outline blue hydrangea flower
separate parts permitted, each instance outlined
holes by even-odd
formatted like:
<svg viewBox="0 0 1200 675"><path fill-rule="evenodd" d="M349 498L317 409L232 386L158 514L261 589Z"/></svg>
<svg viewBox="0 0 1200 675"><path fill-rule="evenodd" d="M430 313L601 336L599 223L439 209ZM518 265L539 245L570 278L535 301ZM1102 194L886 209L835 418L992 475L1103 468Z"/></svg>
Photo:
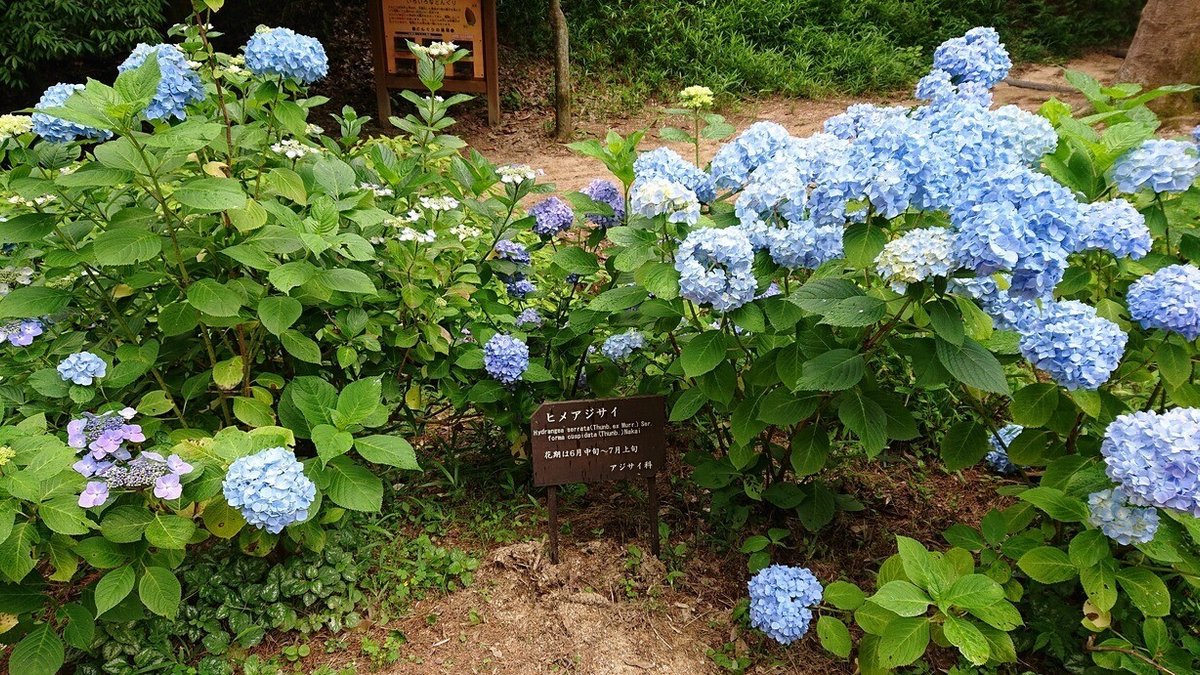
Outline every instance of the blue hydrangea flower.
<svg viewBox="0 0 1200 675"><path fill-rule="evenodd" d="M31 117L34 132L51 143L65 143L81 139L96 140L106 140L112 136L111 132L82 125L55 117L43 112L34 112ZM72 94L83 89L85 85L60 83L51 86L45 90L35 107L38 111L62 106Z"/></svg>
<svg viewBox="0 0 1200 675"><path fill-rule="evenodd" d="M246 67L257 76L281 76L293 79L302 84L308 84L324 77L328 72L328 58L320 41L315 38L296 33L288 28L269 28L258 32L250 38L244 48Z"/></svg>
<svg viewBox="0 0 1200 675"><path fill-rule="evenodd" d="M496 334L484 345L484 363L485 369L490 376L505 384L513 384L519 380L529 365L529 349L521 340L505 334Z"/></svg>
<svg viewBox="0 0 1200 675"><path fill-rule="evenodd" d="M1161 269L1152 274L1144 276L1130 286L1126 298L1131 317L1148 330L1158 329L1178 333L1191 341L1200 337L1200 267L1176 264Z"/></svg>
<svg viewBox="0 0 1200 675"><path fill-rule="evenodd" d="M537 309L529 308L521 312L516 319L516 325L519 327L540 327L543 322L543 318Z"/></svg>
<svg viewBox="0 0 1200 675"><path fill-rule="evenodd" d="M1105 383L1120 363L1128 337L1116 323L1098 316L1094 308L1076 301L1064 301L1045 304L1020 338L1020 351L1036 367L1048 373L1056 382L1070 390L1082 389L1095 390Z"/></svg>
<svg viewBox="0 0 1200 675"><path fill-rule="evenodd" d="M1191 134L1194 142L1200 144L1200 124L1192 129Z"/></svg>
<svg viewBox="0 0 1200 675"><path fill-rule="evenodd" d="M812 609L822 601L823 588L811 571L805 568L771 564L752 577L748 584L750 621L752 626L760 630L781 644L789 644L807 634L812 618Z"/></svg>
<svg viewBox="0 0 1200 675"><path fill-rule="evenodd" d="M993 122L991 141L996 147L1011 154L1012 160L1030 166L1035 165L1046 155L1054 152L1058 144L1058 136L1053 126L1048 119L1024 110L1014 105L1004 105L991 113Z"/></svg>
<svg viewBox="0 0 1200 675"><path fill-rule="evenodd" d="M700 215L700 204L694 192L680 184L657 178L647 180L637 179L631 187L631 209L634 214L651 219L665 214L668 222L696 225Z"/></svg>
<svg viewBox="0 0 1200 675"><path fill-rule="evenodd" d="M916 283L932 277L946 277L958 267L954 252L954 238L947 229L939 227L913 229L900 237L887 243L875 260L878 274L889 282L895 292L904 293L909 283Z"/></svg>
<svg viewBox="0 0 1200 675"><path fill-rule="evenodd" d="M815 269L827 261L839 258L843 255L844 228L840 225L827 225L819 226L808 220L789 222L786 227L769 229L766 234L767 248L772 258L777 264L790 269Z"/></svg>
<svg viewBox="0 0 1200 675"><path fill-rule="evenodd" d="M524 299L529 295L536 292L536 286L523 275L517 274L510 278L506 283L506 288L508 295L517 299Z"/></svg>
<svg viewBox="0 0 1200 675"><path fill-rule="evenodd" d="M1012 474L1017 471L1017 467L1012 463L1008 455L1007 449L1024 428L1016 424L1008 424L993 435L988 438L991 449L985 456L985 461L994 472L1004 475Z"/></svg>
<svg viewBox="0 0 1200 675"><path fill-rule="evenodd" d="M752 171L767 161L789 141L790 135L784 127L774 122L762 121L753 124L733 140L721 147L716 153L711 162L710 171L717 187L732 190L740 189L748 179Z"/></svg>
<svg viewBox="0 0 1200 675"><path fill-rule="evenodd" d="M619 225L624 221L625 211L625 199L620 189L610 181L602 179L595 179L580 192L593 200L608 205L613 211L613 215L588 214L587 219L594 224L603 229Z"/></svg>
<svg viewBox="0 0 1200 675"><path fill-rule="evenodd" d="M573 225L575 216L570 206L560 198L552 196L529 208L529 215L534 217L535 223L532 228L535 233L549 238L567 230Z"/></svg>
<svg viewBox="0 0 1200 675"><path fill-rule="evenodd" d="M752 272L753 250L745 234L738 228L715 229L703 228L691 232L679 246L675 266L680 275L680 296L697 304L710 305L717 311L724 312L733 310L754 299L757 285Z"/></svg>
<svg viewBox="0 0 1200 675"><path fill-rule="evenodd" d="M1154 411L1129 413L1117 417L1108 427L1101 448L1109 478L1122 487L1130 502L1137 505L1172 509L1200 518L1200 408L1175 408L1160 414Z"/></svg>
<svg viewBox="0 0 1200 675"><path fill-rule="evenodd" d="M629 357L634 350L643 348L645 344L645 339L642 333L634 329L630 329L624 333L613 335L607 338L600 348L600 354L613 361L620 361Z"/></svg>
<svg viewBox="0 0 1200 675"><path fill-rule="evenodd" d="M639 154L634 164L635 177L640 180L660 179L681 185L691 191L701 203L711 202L716 196L716 189L712 177L686 160L675 151L665 147Z"/></svg>
<svg viewBox="0 0 1200 675"><path fill-rule="evenodd" d="M290 524L305 521L308 517L308 510L316 497L316 486L304 473L303 464L297 460L293 452L281 447L274 447L237 459L228 469L222 485L223 494L228 504L239 510L248 524L276 535Z"/></svg>
<svg viewBox="0 0 1200 675"><path fill-rule="evenodd" d="M103 378L106 374L107 363L97 355L86 351L72 354L65 359L57 366L57 370L63 380L72 382L82 386L90 386L95 379Z"/></svg>
<svg viewBox="0 0 1200 675"><path fill-rule="evenodd" d="M156 54L161 77L155 94L145 111L146 118L152 120L163 119L173 117L181 120L186 118L186 105L203 99L205 95L199 75L189 67L185 56L179 48L171 44L161 44L153 46L140 42L130 55L118 67L119 73L140 67L151 53Z"/></svg>
<svg viewBox="0 0 1200 675"><path fill-rule="evenodd" d="M1002 289L996 278L990 276L970 279L951 279L949 289L957 293L962 293L975 300L984 312L991 316L995 329L1025 332L1038 316L1039 310L1037 303L1031 300L1011 295L1006 289ZM1003 280L1006 286L1012 282L1007 275L995 275Z"/></svg>
<svg viewBox="0 0 1200 675"><path fill-rule="evenodd" d="M869 103L862 103L849 106L845 112L827 119L823 124L823 131L843 140L853 140L866 130L878 125L884 120L891 117L901 117L906 116L908 112L907 108L896 106L881 106Z"/></svg>
<svg viewBox="0 0 1200 675"><path fill-rule="evenodd" d="M1110 201L1097 202L1083 206L1076 250L1087 250L1091 249L1108 251L1117 257L1142 258L1150 251L1152 244L1152 236L1143 216L1132 204L1122 199L1115 199Z"/></svg>
<svg viewBox="0 0 1200 675"><path fill-rule="evenodd" d="M523 265L527 265L531 262L531 258L530 254L524 246L516 242L505 239L500 239L495 245L495 249L500 259L509 261Z"/></svg>
<svg viewBox="0 0 1200 675"><path fill-rule="evenodd" d="M976 27L968 31L964 36L945 41L935 49L933 60L933 68L947 72L956 84L967 81L979 83L990 88L1005 78L1012 66L1011 60L995 29L988 27Z"/></svg>
<svg viewBox="0 0 1200 675"><path fill-rule="evenodd" d="M1200 175L1200 151L1195 144L1184 141L1152 139L1122 155L1114 164L1111 171L1112 179L1121 192L1132 194L1145 189L1155 193L1175 193L1187 191Z"/></svg>
<svg viewBox="0 0 1200 675"><path fill-rule="evenodd" d="M1153 539L1159 525L1159 514L1155 508L1129 506L1128 497L1121 487L1091 493L1088 498L1089 511L1088 522L1110 538L1123 545L1129 545L1133 543L1147 543Z"/></svg>
<svg viewBox="0 0 1200 675"><path fill-rule="evenodd" d="M755 296L755 300L765 299L775 297L782 295L782 290L776 282L771 282L763 292Z"/></svg>
<svg viewBox="0 0 1200 675"><path fill-rule="evenodd" d="M34 339L44 333L44 327L41 321L36 319L25 319L12 321L0 324L0 344L6 341L13 346L24 347L31 345Z"/></svg>
<svg viewBox="0 0 1200 675"><path fill-rule="evenodd" d="M928 101L931 108L940 108L957 103L967 103L985 108L991 107L992 95L990 89L980 83L969 81L964 81L956 85L950 74L944 70L934 69L929 73L920 79L915 90L915 97L920 100Z"/></svg>

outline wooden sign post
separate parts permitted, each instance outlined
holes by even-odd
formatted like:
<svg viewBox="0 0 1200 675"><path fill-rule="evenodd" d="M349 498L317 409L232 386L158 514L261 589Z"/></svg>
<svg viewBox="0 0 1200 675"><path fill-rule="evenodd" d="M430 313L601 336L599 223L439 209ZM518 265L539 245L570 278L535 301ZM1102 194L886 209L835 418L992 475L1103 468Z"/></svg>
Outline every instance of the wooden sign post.
<svg viewBox="0 0 1200 675"><path fill-rule="evenodd" d="M375 82L380 123L386 125L391 114L390 89L422 90L423 86L416 76L416 57L408 50L407 41L424 45L439 41L448 41L470 51L470 56L448 67L444 87L445 91L481 94L486 95L489 125L497 125L500 119L497 30L495 0L370 0Z"/></svg>
<svg viewBox="0 0 1200 675"><path fill-rule="evenodd" d="M657 517L658 502L655 474L663 467L665 460L666 402L663 396L640 396L627 398L587 400L544 403L535 413L531 422L531 442L534 486L547 486L551 562L558 563L558 513L557 486L575 482L591 483L603 481L642 478L647 480L650 552L657 557L660 553Z"/></svg>

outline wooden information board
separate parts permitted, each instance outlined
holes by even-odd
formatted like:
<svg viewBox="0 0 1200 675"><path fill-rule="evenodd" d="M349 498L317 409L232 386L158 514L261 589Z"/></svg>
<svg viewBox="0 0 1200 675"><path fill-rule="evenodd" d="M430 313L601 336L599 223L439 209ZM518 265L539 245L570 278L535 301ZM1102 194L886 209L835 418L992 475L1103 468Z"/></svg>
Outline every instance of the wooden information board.
<svg viewBox="0 0 1200 675"><path fill-rule="evenodd" d="M500 118L495 0L369 0L373 35L375 80L380 122L386 125L391 113L390 89L424 90L416 75L416 57L408 50L407 41L425 45L440 41L453 42L471 54L448 68L444 87L445 91L484 94L487 100L489 123L495 126Z"/></svg>

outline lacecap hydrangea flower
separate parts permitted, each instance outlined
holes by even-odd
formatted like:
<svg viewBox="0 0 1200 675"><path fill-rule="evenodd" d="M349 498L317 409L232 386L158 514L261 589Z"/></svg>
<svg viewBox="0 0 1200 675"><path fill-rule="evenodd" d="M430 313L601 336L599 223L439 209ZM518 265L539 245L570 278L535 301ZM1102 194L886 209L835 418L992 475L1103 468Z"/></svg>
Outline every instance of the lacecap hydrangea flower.
<svg viewBox="0 0 1200 675"><path fill-rule="evenodd" d="M63 380L72 382L77 385L90 386L96 379L103 378L106 374L107 363L95 354L86 351L71 354L57 366L57 370Z"/></svg>
<svg viewBox="0 0 1200 675"><path fill-rule="evenodd" d="M745 234L738 228L703 228L691 232L678 247L675 268L680 274L680 296L697 304L710 305L716 311L725 312L733 310L753 300L756 292L756 282L752 272L753 250Z"/></svg>
<svg viewBox="0 0 1200 675"><path fill-rule="evenodd" d="M645 218L653 218L663 215L667 216L668 222L696 225L700 215L700 204L694 192L680 184L663 179L656 178L647 180L637 179L631 187L631 211Z"/></svg>
<svg viewBox="0 0 1200 675"><path fill-rule="evenodd" d="M155 94L145 111L146 118L152 120L171 118L186 119L186 104L204 99L204 89L199 76L187 63L187 59L179 48L171 44L161 44L152 46L144 43L139 43L128 57L117 67L120 73L142 66L150 54L156 54L161 77Z"/></svg>
<svg viewBox="0 0 1200 675"><path fill-rule="evenodd" d="M930 227L911 230L900 237L887 243L875 261L879 275L890 282L891 287L897 292L904 293L908 283L916 283L932 277L946 277L958 267L954 254L954 237L946 228Z"/></svg>
<svg viewBox="0 0 1200 675"><path fill-rule="evenodd" d="M484 366L486 371L490 376L507 385L517 382L529 366L529 350L525 343L514 337L503 334L496 334L484 346Z"/></svg>
<svg viewBox="0 0 1200 675"><path fill-rule="evenodd" d="M635 161L634 166L635 176L640 180L662 179L682 186L693 192L700 203L707 203L716 198L716 191L714 182L711 176L688 161L670 148L662 147L640 154Z"/></svg>
<svg viewBox="0 0 1200 675"><path fill-rule="evenodd" d="M1017 467L1011 462L1007 450L1010 445L1023 430L1022 426L1014 424L1008 424L989 438L990 451L985 455L985 461L993 471L1005 475L1011 474L1017 471Z"/></svg>
<svg viewBox="0 0 1200 675"><path fill-rule="evenodd" d="M18 267L6 266L0 268L0 297L7 296L15 287L31 285L34 271L31 267Z"/></svg>
<svg viewBox="0 0 1200 675"><path fill-rule="evenodd" d="M308 84L324 77L328 72L328 58L320 41L315 38L299 34L287 28L260 28L245 46L245 65L253 74L261 76L281 76L293 79L302 84Z"/></svg>
<svg viewBox="0 0 1200 675"><path fill-rule="evenodd" d="M1160 414L1154 411L1128 413L1117 417L1107 428L1101 447L1108 477L1120 486L1132 504L1170 509L1200 517L1200 408L1175 408Z"/></svg>
<svg viewBox="0 0 1200 675"><path fill-rule="evenodd" d="M43 112L35 112L31 115L33 132L52 143L65 143L81 139L98 140L105 140L111 137L111 132L90 127L56 117ZM47 88L35 106L36 111L40 111L62 106L72 94L84 89L84 85L58 83Z"/></svg>
<svg viewBox="0 0 1200 675"><path fill-rule="evenodd" d="M24 347L31 345L34 339L44 333L44 327L41 321L34 319L25 319L0 323L0 343L7 342L13 346Z"/></svg>
<svg viewBox="0 0 1200 675"><path fill-rule="evenodd" d="M1159 525L1159 515L1156 509L1147 507L1138 507L1129 505L1127 496L1121 487L1091 493L1088 498L1089 511L1088 522L1110 538L1123 545L1148 542L1153 539Z"/></svg>
<svg viewBox="0 0 1200 675"><path fill-rule="evenodd" d="M945 41L935 49L933 60L933 68L947 72L956 84L968 81L980 83L989 89L1005 78L1012 66L1011 60L996 30L990 27L976 27L968 31L964 36Z"/></svg>
<svg viewBox="0 0 1200 675"><path fill-rule="evenodd" d="M531 256L527 249L521 244L505 239L498 240L494 247L500 259L509 261L523 265L528 265L531 261Z"/></svg>
<svg viewBox="0 0 1200 675"><path fill-rule="evenodd" d="M1196 340L1200 335L1200 269L1192 265L1175 264L1161 269L1136 281L1129 287L1126 298L1131 318L1138 322L1147 330L1159 329L1180 334L1190 341Z"/></svg>
<svg viewBox="0 0 1200 675"><path fill-rule="evenodd" d="M1200 151L1194 143L1183 141L1160 139L1151 139L1122 155L1114 164L1111 171L1112 179L1121 192L1133 194L1145 189L1155 193L1175 193L1187 191L1200 175Z"/></svg>
<svg viewBox="0 0 1200 675"><path fill-rule="evenodd" d="M537 309L531 308L527 308L520 313L515 320L518 327L540 327L543 322L543 318Z"/></svg>
<svg viewBox="0 0 1200 675"><path fill-rule="evenodd" d="M823 588L811 571L805 568L772 564L758 572L748 583L750 624L781 644L789 644L807 634L813 616L811 608L819 604L823 596Z"/></svg>
<svg viewBox="0 0 1200 675"><path fill-rule="evenodd" d="M630 329L623 333L610 336L604 342L599 350L602 355L613 361L620 361L629 357L635 350L643 348L645 344L645 339L642 333L634 329Z"/></svg>
<svg viewBox="0 0 1200 675"><path fill-rule="evenodd" d="M1083 206L1076 248L1078 250L1105 250L1117 257L1142 258L1150 251L1152 244L1152 236L1143 216L1131 203L1121 198L1108 201L1095 202Z"/></svg>
<svg viewBox="0 0 1200 675"><path fill-rule="evenodd" d="M222 491L227 503L237 509L249 524L276 535L290 524L307 520L308 510L316 496L316 488L313 482L305 476L303 464L297 460L293 452L281 447L274 447L237 459L228 469L222 485Z"/></svg>
<svg viewBox="0 0 1200 675"><path fill-rule="evenodd" d="M1039 311L1020 338L1020 352L1036 367L1046 372L1059 384L1070 390L1095 390L1105 383L1120 363L1128 337L1116 323L1097 315L1094 308L1077 301L1047 302Z"/></svg>
<svg viewBox="0 0 1200 675"><path fill-rule="evenodd" d="M734 139L720 148L712 159L710 170L717 187L734 190L741 188L755 169L769 160L791 139L787 129L775 122L761 121L753 124Z"/></svg>
<svg viewBox="0 0 1200 675"><path fill-rule="evenodd" d="M534 217L535 222L532 228L535 233L548 237L552 237L566 231L573 225L575 216L570 206L562 199L552 196L532 206L528 211L529 215Z"/></svg>
<svg viewBox="0 0 1200 675"><path fill-rule="evenodd" d="M596 202L605 204L613 210L613 215L588 214L586 219L601 228L607 228L619 225L623 222L625 214L625 201L624 196L618 187L610 181L602 179L596 179L589 183L581 192Z"/></svg>

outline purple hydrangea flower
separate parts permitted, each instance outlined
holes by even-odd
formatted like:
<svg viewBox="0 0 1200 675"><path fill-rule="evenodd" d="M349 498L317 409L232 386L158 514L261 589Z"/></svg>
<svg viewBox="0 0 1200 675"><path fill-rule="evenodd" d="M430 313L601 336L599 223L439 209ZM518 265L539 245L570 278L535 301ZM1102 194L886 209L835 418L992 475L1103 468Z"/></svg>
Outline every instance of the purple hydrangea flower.
<svg viewBox="0 0 1200 675"><path fill-rule="evenodd" d="M527 249L521 244L506 239L502 239L496 242L495 249L500 259L509 261L523 265L528 265L531 261L531 256Z"/></svg>
<svg viewBox="0 0 1200 675"><path fill-rule="evenodd" d="M89 481L86 486L84 491L80 494L78 501L78 505L83 508L90 508L103 505L107 500L109 496L109 489L107 483L100 481Z"/></svg>
<svg viewBox="0 0 1200 675"><path fill-rule="evenodd" d="M305 475L303 464L297 460L293 452L281 447L274 447L235 460L227 472L222 485L222 492L228 504L238 509L249 524L276 535L290 524L308 519L308 510L316 496L316 485Z"/></svg>
<svg viewBox="0 0 1200 675"><path fill-rule="evenodd" d="M496 334L484 345L484 364L486 372L494 378L507 385L511 385L519 380L529 365L529 349L521 340L505 334Z"/></svg>
<svg viewBox="0 0 1200 675"><path fill-rule="evenodd" d="M569 205L560 198L552 196L540 202L529 209L529 215L534 216L535 222L532 229L535 233L548 237L553 237L569 229L574 224L574 213Z"/></svg>
<svg viewBox="0 0 1200 675"><path fill-rule="evenodd" d="M41 321L34 319L24 319L0 324L0 343L7 342L13 346L24 347L31 345L35 337L42 335L44 331L44 327Z"/></svg>
<svg viewBox="0 0 1200 675"><path fill-rule="evenodd" d="M1111 171L1113 181L1121 192L1132 194L1145 189L1155 193L1178 193L1188 190L1200 175L1200 152L1193 142L1161 139L1151 139L1122 155L1114 164Z"/></svg>
<svg viewBox="0 0 1200 675"><path fill-rule="evenodd" d="M602 179L595 179L580 192L593 200L608 205L613 211L613 215L588 214L587 219L594 224L603 229L620 225L624 220L626 210L624 196L619 188L613 182Z"/></svg>
<svg viewBox="0 0 1200 675"><path fill-rule="evenodd" d="M1130 506L1128 502L1128 497L1121 487L1091 493L1088 498L1089 512L1088 522L1110 538L1123 545L1129 545L1133 543L1147 543L1153 539L1159 525L1159 514L1155 508Z"/></svg>
<svg viewBox="0 0 1200 675"><path fill-rule="evenodd" d="M1097 315L1095 308L1076 301L1064 301L1045 304L1020 337L1020 351L1034 366L1046 372L1060 384L1068 389L1096 390L1107 381L1120 363L1128 337L1116 323Z"/></svg>

